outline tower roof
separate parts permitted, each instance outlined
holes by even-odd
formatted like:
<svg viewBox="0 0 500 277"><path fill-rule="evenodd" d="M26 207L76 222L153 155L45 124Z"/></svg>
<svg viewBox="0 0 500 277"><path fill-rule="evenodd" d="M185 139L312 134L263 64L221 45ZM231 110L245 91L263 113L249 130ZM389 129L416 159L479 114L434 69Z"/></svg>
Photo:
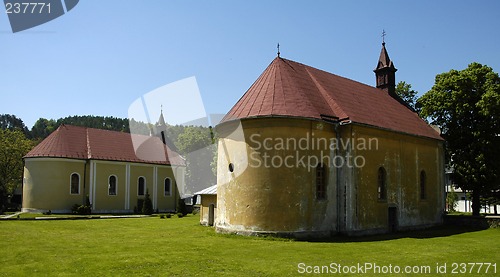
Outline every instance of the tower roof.
<svg viewBox="0 0 500 277"><path fill-rule="evenodd" d="M437 139L441 139L440 135L416 114L396 99L376 88L293 61L277 57L272 62L226 115L221 122L238 119L264 117L294 117L314 119L337 118L405 133Z"/></svg>
<svg viewBox="0 0 500 277"><path fill-rule="evenodd" d="M78 159L87 160L85 159L100 160L118 161L172 165L184 165L184 161L182 157L167 146L164 145L158 137L153 137L113 131L82 127L67 125L62 125L28 153L24 158L47 157ZM134 141L139 143L136 150L134 147Z"/></svg>
<svg viewBox="0 0 500 277"><path fill-rule="evenodd" d="M162 110L161 110L159 118L156 124L158 126L166 126L165 120L163 114Z"/></svg>
<svg viewBox="0 0 500 277"><path fill-rule="evenodd" d="M377 71L384 68L390 68L395 70L393 71L397 71L392 61L389 57L388 53L385 47L385 42L383 42L382 45L382 47L377 65L377 66L374 71Z"/></svg>

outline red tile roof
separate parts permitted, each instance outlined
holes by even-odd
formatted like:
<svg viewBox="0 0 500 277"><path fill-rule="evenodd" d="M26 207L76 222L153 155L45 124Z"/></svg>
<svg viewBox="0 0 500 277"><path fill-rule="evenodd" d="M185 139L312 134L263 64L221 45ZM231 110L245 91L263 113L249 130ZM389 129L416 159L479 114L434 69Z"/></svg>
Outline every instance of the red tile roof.
<svg viewBox="0 0 500 277"><path fill-rule="evenodd" d="M67 125L62 125L34 148L24 158L41 157L53 157L79 159L85 159L119 161L158 164L171 165L185 165L184 160L180 155L166 147L158 137L154 137L90 128ZM137 151L134 150L134 145L137 145Z"/></svg>
<svg viewBox="0 0 500 277"><path fill-rule="evenodd" d="M333 117L350 120L356 123L364 124L409 134L437 139L442 139L438 133L414 112L389 95L387 91L370 86L317 69L297 62L277 57L271 63L248 90L225 116L222 122L238 119L257 117L296 117L316 119L321 119L325 117Z"/></svg>

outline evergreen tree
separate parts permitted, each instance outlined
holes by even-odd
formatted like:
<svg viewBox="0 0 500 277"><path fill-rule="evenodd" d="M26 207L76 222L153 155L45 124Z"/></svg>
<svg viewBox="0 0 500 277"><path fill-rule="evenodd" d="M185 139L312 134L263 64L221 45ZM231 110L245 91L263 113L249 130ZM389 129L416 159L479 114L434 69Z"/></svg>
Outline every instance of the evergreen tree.
<svg viewBox="0 0 500 277"><path fill-rule="evenodd" d="M184 199L179 198L178 201L177 211L175 212L180 213L184 216L187 215L187 209Z"/></svg>
<svg viewBox="0 0 500 277"><path fill-rule="evenodd" d="M147 188L142 208L142 214L149 215L153 214L153 206L149 193Z"/></svg>

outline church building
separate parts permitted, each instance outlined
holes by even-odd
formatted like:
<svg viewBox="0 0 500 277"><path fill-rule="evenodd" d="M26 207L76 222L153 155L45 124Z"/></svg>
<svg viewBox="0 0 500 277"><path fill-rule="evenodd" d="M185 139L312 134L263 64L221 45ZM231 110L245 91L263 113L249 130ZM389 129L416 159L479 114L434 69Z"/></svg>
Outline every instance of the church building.
<svg viewBox="0 0 500 277"><path fill-rule="evenodd" d="M218 146L216 231L251 235L266 234L300 237L326 237L337 234L357 235L427 227L441 223L444 206L444 167L443 140L438 132L421 119L415 111L396 95L396 69L383 43L375 71L376 87L370 86L293 61L277 56L227 114L216 128L220 138ZM237 129L242 129L242 135L234 135Z"/></svg>
<svg viewBox="0 0 500 277"><path fill-rule="evenodd" d="M62 125L25 156L22 212L41 212L70 213L73 206L85 204L88 198L92 206L92 213L133 213L148 192L152 201L154 209L160 212L175 211L183 186L184 180L176 180L174 176L184 176L185 162L181 156L171 149L165 138L166 125L162 114L153 131L154 135L149 136L67 125Z"/></svg>

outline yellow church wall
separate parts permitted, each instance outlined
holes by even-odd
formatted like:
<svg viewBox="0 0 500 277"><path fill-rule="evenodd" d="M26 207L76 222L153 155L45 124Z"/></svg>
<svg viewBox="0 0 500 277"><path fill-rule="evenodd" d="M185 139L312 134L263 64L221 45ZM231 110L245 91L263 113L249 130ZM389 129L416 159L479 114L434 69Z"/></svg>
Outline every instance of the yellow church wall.
<svg viewBox="0 0 500 277"><path fill-rule="evenodd" d="M221 232L254 233L292 233L296 235L328 235L335 232L353 233L362 232L385 232L389 230L389 208L396 208L397 229L413 228L440 223L443 209L443 150L441 141L350 123L338 126L338 138L333 124L313 120L282 118L258 118L224 123L216 128L220 136L219 144L217 180L218 184L216 228ZM318 157L331 163L327 171L326 200L316 199L315 168L272 164L272 156L284 159L289 156L296 162L295 156L309 157ZM339 144L330 151L311 145L303 149L285 149L277 147L280 138L298 141L308 135L313 144L324 139L335 139ZM378 167L383 167L386 172L387 197L383 200L378 200ZM423 169L426 175L426 199L420 199L420 173ZM327 158L341 157L344 164L338 165ZM234 135L239 128L245 131L243 136ZM204 223L206 215L202 214L199 219ZM229 164L233 164L233 173L229 168Z"/></svg>
<svg viewBox="0 0 500 277"><path fill-rule="evenodd" d="M177 202L176 202L179 195L176 184L177 184L173 170L171 167L158 167L157 177L158 181L157 190L157 207L159 211L175 211ZM170 178L171 182L171 192L169 196L166 196L164 192L164 182L166 178Z"/></svg>
<svg viewBox="0 0 500 277"><path fill-rule="evenodd" d="M210 205L214 205L214 222L216 221L217 209L217 195L211 195L205 194L207 195L199 195L201 198L200 209L199 214L200 212L200 224L205 225L209 225L209 215Z"/></svg>
<svg viewBox="0 0 500 277"><path fill-rule="evenodd" d="M154 169L153 166L145 164L143 165L139 164L135 164L130 166L130 205L131 209L137 206L137 199L144 199L144 196L138 196L138 183L139 177L145 177L145 193L147 188L151 198L152 197L153 185L153 180L154 176L153 173Z"/></svg>
<svg viewBox="0 0 500 277"><path fill-rule="evenodd" d="M333 126L323 122L297 119L291 120L284 118L267 118L265 119L250 119L241 121L244 132L244 141L225 136L224 131L235 129L238 122L227 123L217 128L221 137L225 137L219 140L218 171L217 219L216 224L219 231L236 232L242 231L261 232L329 232L335 229L335 220L336 214L335 201L326 201L335 198L334 170L327 168L327 200L315 200L315 169L308 166L314 164L315 160L309 160L309 156L320 160L323 155L328 156L330 151L322 152L312 147L302 147L310 149L302 150L292 146L287 149L277 146L280 139L289 139L297 142L301 139L312 138L329 138L334 136ZM303 155L305 166L300 163L297 167L297 162ZM234 164L234 172L230 172L228 168L229 163ZM244 164L246 156L248 165ZM271 158L265 158L265 154ZM273 163L272 157L276 157ZM283 160L287 157L291 159Z"/></svg>
<svg viewBox="0 0 500 277"><path fill-rule="evenodd" d="M175 211L178 195L176 176L181 177L180 183L183 184L184 167L174 167L163 165L146 164L96 160L87 161L74 159L52 158L25 158L23 197L23 211L49 211L63 213L69 213L75 204L81 205L86 203L86 197L89 196L93 213L115 213L132 212L137 204L137 199L145 196L138 196L138 180L140 176L144 177L154 208L160 211ZM72 172L80 175L80 194L70 194L70 179ZM117 179L117 186L116 195L109 195L108 190L109 178L113 174ZM170 196L164 196L164 180L168 176L172 183ZM173 170L177 171L175 176Z"/></svg>
<svg viewBox="0 0 500 277"><path fill-rule="evenodd" d="M95 161L96 164L95 169L95 186L93 204L94 210L106 212L117 212L125 209L126 193L126 164L123 163L100 161ZM116 195L109 195L108 191L109 177L113 175L116 176L117 184Z"/></svg>
<svg viewBox="0 0 500 277"><path fill-rule="evenodd" d="M29 158L25 160L23 194L23 211L38 211L69 212L74 204L83 204L85 200L86 194L84 187L85 161L80 160L68 159L38 158ZM78 173L80 176L80 194L70 194L70 177L72 173Z"/></svg>
<svg viewBox="0 0 500 277"><path fill-rule="evenodd" d="M355 213L354 218L357 220L353 227L354 230L379 229L388 229L388 207L397 207L397 224L401 228L439 223L442 213L442 192L443 188L442 177L444 173L442 166L442 145L440 141L412 136L363 126L352 126L352 135L354 141L367 140L371 138L377 138L378 146L374 149L361 149L355 146L353 150L356 156L361 156L365 158L366 164L361 168L355 168ZM378 170L382 166L387 174L387 195L386 200L378 200ZM426 176L426 196L424 200L420 199L420 173L424 169Z"/></svg>

